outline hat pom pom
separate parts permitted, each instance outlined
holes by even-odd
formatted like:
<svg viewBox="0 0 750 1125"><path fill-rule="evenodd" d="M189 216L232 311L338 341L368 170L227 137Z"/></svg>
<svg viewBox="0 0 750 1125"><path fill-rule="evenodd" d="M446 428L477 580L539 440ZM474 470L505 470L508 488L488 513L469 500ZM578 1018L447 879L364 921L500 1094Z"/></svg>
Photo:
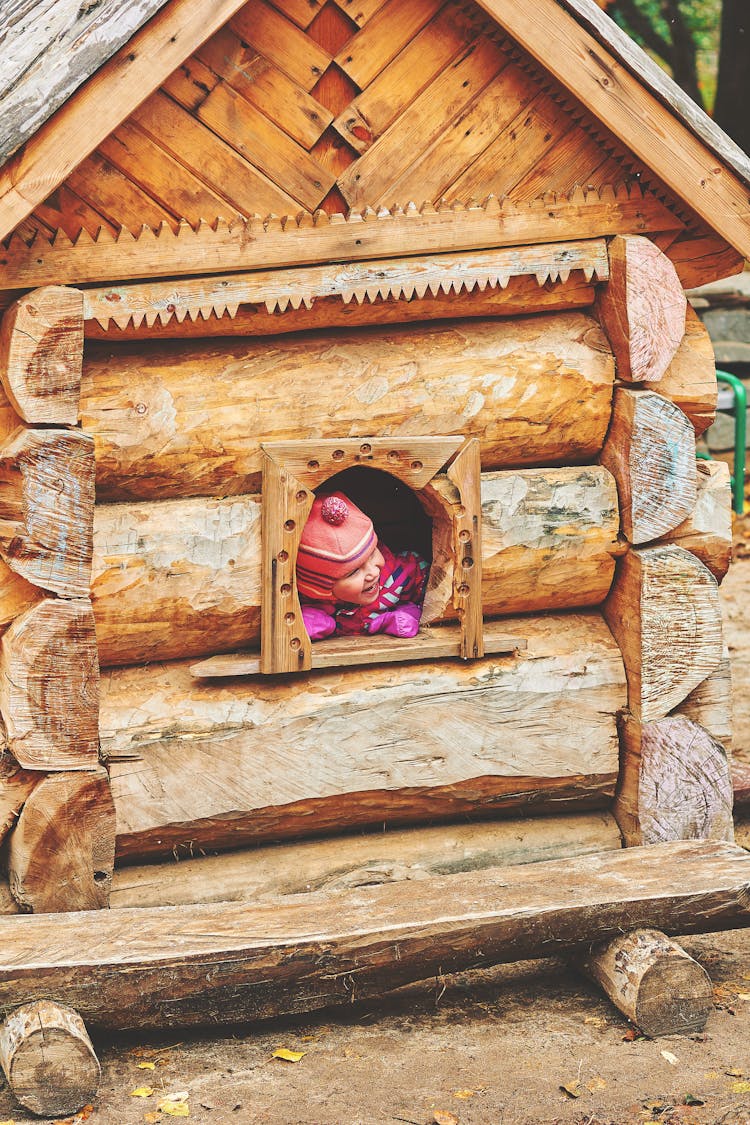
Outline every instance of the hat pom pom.
<svg viewBox="0 0 750 1125"><path fill-rule="evenodd" d="M321 515L324 521L333 526L339 526L344 523L348 515L349 509L345 501L338 497L334 496L328 496L323 502L321 509Z"/></svg>

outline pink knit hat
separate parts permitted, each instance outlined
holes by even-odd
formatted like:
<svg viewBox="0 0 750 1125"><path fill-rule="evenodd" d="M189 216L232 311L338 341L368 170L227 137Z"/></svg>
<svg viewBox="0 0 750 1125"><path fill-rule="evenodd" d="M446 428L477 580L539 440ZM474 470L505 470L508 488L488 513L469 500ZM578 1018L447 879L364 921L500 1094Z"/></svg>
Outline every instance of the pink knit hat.
<svg viewBox="0 0 750 1125"><path fill-rule="evenodd" d="M349 574L360 565L378 544L371 519L341 492L316 497L301 538L298 553L296 573L299 593L310 599L321 601L333 601L332 586L337 580Z"/></svg>

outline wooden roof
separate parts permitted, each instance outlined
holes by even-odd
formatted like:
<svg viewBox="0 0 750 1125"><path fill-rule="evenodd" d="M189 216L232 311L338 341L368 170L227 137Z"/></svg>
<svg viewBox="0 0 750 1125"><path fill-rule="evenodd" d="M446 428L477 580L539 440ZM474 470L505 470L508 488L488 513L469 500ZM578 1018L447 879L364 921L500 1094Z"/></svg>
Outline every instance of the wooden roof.
<svg viewBox="0 0 750 1125"><path fill-rule="evenodd" d="M590 200L619 184L638 188L629 209L647 213L640 230L670 233L662 242L721 236L714 242L750 255L749 160L587 0L359 0L214 0L208 10L196 0L111 0L88 40L90 48L63 77L50 65L51 90L41 83L39 66L16 66L16 79L0 98L0 106L29 104L29 89L37 85L57 111L40 127L40 111L16 115L5 131L5 149L26 142L0 169L0 238L18 230L4 263L15 285L42 283L20 264L32 235L38 263L41 237L45 264L66 251L65 240L88 234L106 257L108 243L121 244L120 228L137 236L143 225L180 235L180 220L195 225L260 215L340 214L453 201L465 206L492 194L509 199L515 209L554 191L564 199L582 187ZM33 23L37 16L29 0L17 0L14 11ZM37 9L75 8L80 19L87 6L48 0ZM126 13L132 27L143 24L119 50ZM130 275L111 267L109 274L93 267L89 280ZM39 61L56 53L41 37ZM6 11L0 33L14 39ZM175 267L175 272L197 271L195 261ZM566 232L567 237L585 237L585 228Z"/></svg>

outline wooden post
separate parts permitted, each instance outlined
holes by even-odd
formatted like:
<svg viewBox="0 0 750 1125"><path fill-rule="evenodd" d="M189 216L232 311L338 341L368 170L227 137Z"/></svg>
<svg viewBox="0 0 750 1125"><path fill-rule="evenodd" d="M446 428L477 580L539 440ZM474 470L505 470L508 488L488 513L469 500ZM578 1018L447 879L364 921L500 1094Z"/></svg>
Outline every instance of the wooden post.
<svg viewBox="0 0 750 1125"><path fill-rule="evenodd" d="M600 985L615 1005L638 1028L649 1037L677 1034L694 1034L702 1031L713 1005L712 984L705 970L676 943L659 931L638 929L590 951L577 962L578 967Z"/></svg>
<svg viewBox="0 0 750 1125"><path fill-rule="evenodd" d="M74 1009L43 999L22 1006L11 1012L0 1026L0 1063L10 1089L19 1103L37 1116L56 1117L75 1113L94 1101L100 1082L100 1066L82 1019Z"/></svg>

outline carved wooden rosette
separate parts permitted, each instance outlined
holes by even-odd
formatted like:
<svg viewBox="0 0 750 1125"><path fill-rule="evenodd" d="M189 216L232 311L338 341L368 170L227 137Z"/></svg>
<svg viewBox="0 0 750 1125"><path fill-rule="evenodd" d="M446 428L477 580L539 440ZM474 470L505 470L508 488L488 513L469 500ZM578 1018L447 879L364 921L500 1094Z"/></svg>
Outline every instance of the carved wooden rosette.
<svg viewBox="0 0 750 1125"><path fill-rule="evenodd" d="M459 436L437 436L401 440L379 437L263 444L261 647L260 671L267 674L309 670L316 666L316 653L304 628L296 581L296 565L299 542L314 499L314 489L339 472L356 465L387 472L418 492L425 491L445 464L451 462L446 476L455 489L450 500L434 489L425 505L432 515L443 519L449 535L435 538L446 557L432 560L436 575L448 568L452 571L453 607L460 626L460 655L466 659L483 656L482 619L481 485L480 444L476 438L465 441ZM383 651L382 637L367 649L368 659L377 664ZM413 647L423 655L431 640L422 634ZM358 645L360 661L365 640Z"/></svg>
<svg viewBox="0 0 750 1125"><path fill-rule="evenodd" d="M2 576L4 634L0 643L0 705L8 750L18 764L0 778L0 806L4 810L3 834L10 830L8 849L11 888L22 909L35 911L87 909L106 906L114 859L114 813L107 774L98 760L99 666L90 593L94 498L94 442L78 426L83 340L83 297L79 291L53 286L27 294L8 309L0 326L0 376L4 398L4 441L0 448L0 569Z"/></svg>

